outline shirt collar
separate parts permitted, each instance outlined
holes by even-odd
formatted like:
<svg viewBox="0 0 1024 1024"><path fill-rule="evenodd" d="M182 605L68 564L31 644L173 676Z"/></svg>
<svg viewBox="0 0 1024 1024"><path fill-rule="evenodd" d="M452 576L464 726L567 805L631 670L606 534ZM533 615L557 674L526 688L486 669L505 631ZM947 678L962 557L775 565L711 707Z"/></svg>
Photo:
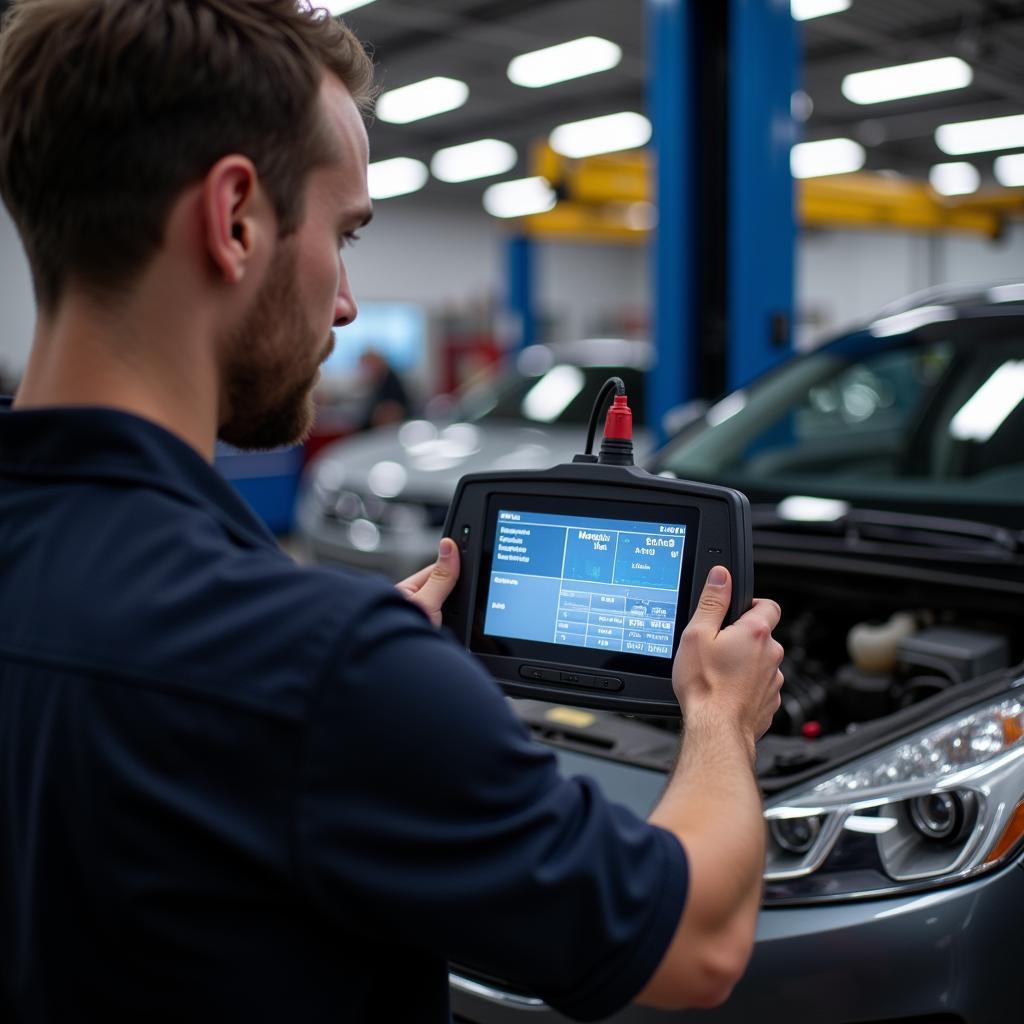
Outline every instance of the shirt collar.
<svg viewBox="0 0 1024 1024"><path fill-rule="evenodd" d="M11 398L0 398L0 475L51 481L70 480L107 481L136 484L160 490L205 510L220 520L236 539L250 546L277 546L273 535L225 479L190 446L163 428L146 419L114 409L90 407L11 408Z"/></svg>

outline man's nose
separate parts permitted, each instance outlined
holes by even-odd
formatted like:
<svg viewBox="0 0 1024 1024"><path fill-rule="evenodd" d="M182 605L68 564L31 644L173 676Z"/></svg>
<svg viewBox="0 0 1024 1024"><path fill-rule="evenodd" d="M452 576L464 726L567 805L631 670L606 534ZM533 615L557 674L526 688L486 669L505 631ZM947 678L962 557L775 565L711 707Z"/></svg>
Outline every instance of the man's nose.
<svg viewBox="0 0 1024 1024"><path fill-rule="evenodd" d="M334 327L343 327L353 322L358 314L358 307L349 287L345 269L342 265L339 275L338 289L335 300Z"/></svg>

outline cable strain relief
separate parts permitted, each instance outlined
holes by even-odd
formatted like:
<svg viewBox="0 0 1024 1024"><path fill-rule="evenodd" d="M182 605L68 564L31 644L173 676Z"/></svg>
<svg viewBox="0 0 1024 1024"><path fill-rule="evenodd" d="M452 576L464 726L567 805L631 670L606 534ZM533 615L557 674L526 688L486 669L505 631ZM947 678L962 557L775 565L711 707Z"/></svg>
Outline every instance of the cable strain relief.
<svg viewBox="0 0 1024 1024"><path fill-rule="evenodd" d="M629 439L610 437L606 436L601 443L599 455L597 461L604 465L629 466L634 465L633 442Z"/></svg>

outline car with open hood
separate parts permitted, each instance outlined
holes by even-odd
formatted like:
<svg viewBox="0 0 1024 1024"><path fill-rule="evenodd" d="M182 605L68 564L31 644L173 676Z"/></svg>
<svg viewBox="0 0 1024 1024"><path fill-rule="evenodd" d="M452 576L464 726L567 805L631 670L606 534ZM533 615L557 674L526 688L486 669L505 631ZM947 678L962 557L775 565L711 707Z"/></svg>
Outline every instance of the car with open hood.
<svg viewBox="0 0 1024 1024"><path fill-rule="evenodd" d="M999 1024L1022 1017L1013 979L1024 957L1024 935L1015 918L1024 893L1024 283L967 291L933 291L888 308L878 317L724 397L646 462L653 472L736 487L748 495L752 507L756 592L779 600L784 616L776 635L787 649L782 707L758 747L757 770L764 797L768 845L763 906L751 965L727 1002L716 1010L672 1015L631 1006L613 1019L631 1024L680 1019L736 1024L765 1021L793 1024ZM676 752L680 722L519 700L513 704L537 737L554 748L566 773L593 775L610 795L645 815L658 799ZM455 1019L486 1024L562 1019L512 979L486 978L455 965L451 970Z"/></svg>

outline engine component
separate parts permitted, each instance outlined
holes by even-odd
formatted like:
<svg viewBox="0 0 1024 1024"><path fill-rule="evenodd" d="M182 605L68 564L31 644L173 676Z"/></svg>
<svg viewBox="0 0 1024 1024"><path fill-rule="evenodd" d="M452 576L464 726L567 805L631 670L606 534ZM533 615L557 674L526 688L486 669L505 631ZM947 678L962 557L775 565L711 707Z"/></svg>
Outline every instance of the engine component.
<svg viewBox="0 0 1024 1024"><path fill-rule="evenodd" d="M925 669L929 674L937 672L958 683L1000 669L1010 667L1010 655L1007 637L979 630L955 627L938 626L925 629L901 641L898 648L897 662L904 675L919 674Z"/></svg>
<svg viewBox="0 0 1024 1024"><path fill-rule="evenodd" d="M893 676L887 673L865 672L852 663L839 668L836 677L837 686L835 696L840 715L844 721L860 722L869 721L887 715L892 708Z"/></svg>
<svg viewBox="0 0 1024 1024"><path fill-rule="evenodd" d="M801 733L804 726L811 722L821 722L826 715L828 692L823 684L800 670L793 660L787 658L781 666L785 680L780 695L780 705L772 724L772 732L784 735L796 735Z"/></svg>
<svg viewBox="0 0 1024 1024"><path fill-rule="evenodd" d="M885 624L859 623L852 627L847 636L847 649L852 662L860 671L868 673L891 673L895 667L900 643L915 633L919 627L915 616L908 612L897 612Z"/></svg>

